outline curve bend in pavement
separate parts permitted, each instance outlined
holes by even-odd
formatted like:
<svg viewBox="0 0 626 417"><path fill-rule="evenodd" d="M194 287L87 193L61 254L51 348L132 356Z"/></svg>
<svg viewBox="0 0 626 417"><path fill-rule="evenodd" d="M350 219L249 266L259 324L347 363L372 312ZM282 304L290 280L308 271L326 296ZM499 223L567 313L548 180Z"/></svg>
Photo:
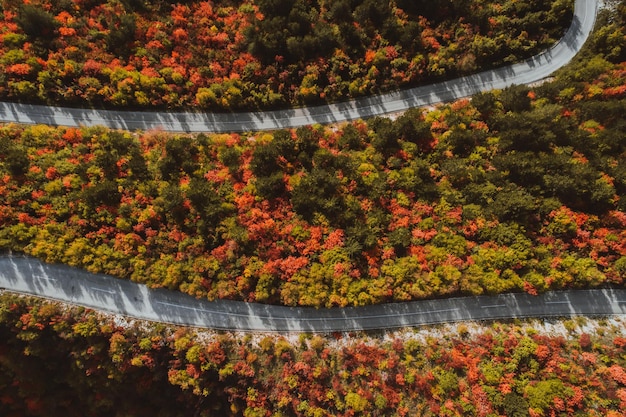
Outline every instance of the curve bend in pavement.
<svg viewBox="0 0 626 417"><path fill-rule="evenodd" d="M516 84L525 84L535 82L545 78L569 62L579 51L593 29L597 9L601 0L576 0L572 24L561 39L549 49L520 63L440 83L327 105L260 112L224 113L177 112L148 112L81 109L0 102L0 122L15 122L27 124L43 124L75 127L101 125L111 128L134 130L158 129L175 132L231 132L256 131L340 122L387 114L470 96L479 92L503 88Z"/></svg>
<svg viewBox="0 0 626 417"><path fill-rule="evenodd" d="M2 256L0 260L0 287L12 291L70 303L144 320L196 327L229 330L290 333L295 332L322 333L410 327L448 322L536 317L559 317L583 315L626 315L626 289L612 289L565 291L553 292L538 296L523 294L469 297L387 304L373 306L323 309L275 306L223 300L213 301L199 300L179 292L160 289L152 290L143 285L101 274L93 274L68 266L46 264L34 258Z"/></svg>

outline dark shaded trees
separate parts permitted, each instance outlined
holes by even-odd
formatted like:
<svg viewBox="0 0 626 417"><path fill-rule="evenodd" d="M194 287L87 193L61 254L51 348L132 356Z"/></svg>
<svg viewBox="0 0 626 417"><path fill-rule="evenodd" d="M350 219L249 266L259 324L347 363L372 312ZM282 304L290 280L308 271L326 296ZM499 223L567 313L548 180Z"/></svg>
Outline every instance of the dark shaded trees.
<svg viewBox="0 0 626 417"><path fill-rule="evenodd" d="M33 39L44 41L48 41L54 38L56 29L58 25L51 13L36 5L25 4L25 5L20 6L16 22L24 32L27 35Z"/></svg>

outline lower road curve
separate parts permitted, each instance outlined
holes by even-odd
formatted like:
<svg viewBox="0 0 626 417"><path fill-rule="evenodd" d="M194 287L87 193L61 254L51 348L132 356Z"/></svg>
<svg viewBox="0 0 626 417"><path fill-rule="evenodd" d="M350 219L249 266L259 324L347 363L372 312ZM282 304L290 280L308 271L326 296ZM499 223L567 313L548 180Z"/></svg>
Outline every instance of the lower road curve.
<svg viewBox="0 0 626 417"><path fill-rule="evenodd" d="M137 130L159 129L175 132L231 132L254 131L303 126L318 123L323 124L346 121L403 111L413 107L424 106L470 96L479 92L503 88L516 84L526 84L542 80L566 64L579 52L593 28L600 0L575 0L574 17L571 25L563 37L551 48L531 58L516 64L440 83L328 105L272 111L239 113L160 112L117 111L55 107L0 102L0 122L15 122L29 124L42 124L78 127L100 125L118 129Z"/></svg>
<svg viewBox="0 0 626 417"><path fill-rule="evenodd" d="M518 318L622 315L626 314L626 289L605 289L550 292L539 296L520 294L455 298L360 307L321 309L274 306L223 300L211 302L197 299L179 292L160 289L152 290L142 285L104 275L94 274L66 266L46 264L32 258L3 255L0 259L0 287L13 291L65 302L140 319L180 325L227 330L289 333L294 332L320 333L398 328L451 322Z"/></svg>

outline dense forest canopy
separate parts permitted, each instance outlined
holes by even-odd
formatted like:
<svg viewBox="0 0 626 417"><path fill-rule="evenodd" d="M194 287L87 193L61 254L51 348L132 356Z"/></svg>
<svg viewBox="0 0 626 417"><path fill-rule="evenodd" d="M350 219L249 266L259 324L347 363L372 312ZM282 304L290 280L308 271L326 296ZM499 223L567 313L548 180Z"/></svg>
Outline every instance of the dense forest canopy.
<svg viewBox="0 0 626 417"><path fill-rule="evenodd" d="M528 57L558 40L571 23L572 0L532 1L497 0L479 1L339 0L335 1L293 0L192 1L82 0L32 0L27 2L5 1L0 3L0 99L84 106L187 108L225 110L293 105L353 97L477 71Z"/></svg>
<svg viewBox="0 0 626 417"><path fill-rule="evenodd" d="M626 342L624 320L577 320L484 325L462 324L425 330L365 335L306 335L295 336L211 334L144 323L130 324L86 310L0 294L0 413L5 417L159 416L167 417L212 416L274 417L427 416L538 417L542 416L617 417L626 414Z"/></svg>
<svg viewBox="0 0 626 417"><path fill-rule="evenodd" d="M59 262L209 298L225 298L290 305L323 306L359 305L454 295L527 291L532 293L553 289L623 283L626 273L626 143L623 139L625 110L624 7L618 7L610 21L606 17L585 56L550 82L534 88L518 86L499 92L485 93L428 111L413 109L394 120L380 117L333 127L314 126L258 134L170 135L155 131L134 133L96 128L84 129L7 125L0 128L0 247L30 254L51 262Z"/></svg>

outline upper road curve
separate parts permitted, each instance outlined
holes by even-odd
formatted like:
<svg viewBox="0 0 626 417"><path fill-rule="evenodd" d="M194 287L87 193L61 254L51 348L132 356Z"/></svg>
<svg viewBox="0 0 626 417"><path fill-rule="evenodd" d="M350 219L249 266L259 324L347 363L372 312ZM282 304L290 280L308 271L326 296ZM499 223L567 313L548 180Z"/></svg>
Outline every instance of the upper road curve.
<svg viewBox="0 0 626 417"><path fill-rule="evenodd" d="M450 322L535 317L568 317L580 315L626 315L626 289L614 289L563 291L534 296L527 294L469 297L387 304L373 306L323 309L275 306L224 300L212 301L200 300L176 291L150 290L146 286L104 275L93 274L66 266L45 264L34 258L0 256L0 287L14 291L62 301L145 320L205 328L241 331L286 332L312 332L323 333L397 328Z"/></svg>
<svg viewBox="0 0 626 417"><path fill-rule="evenodd" d="M174 132L234 132L255 131L304 126L317 123L323 124L346 121L403 111L413 107L425 106L469 96L479 92L505 88L514 84L526 84L542 80L569 62L580 50L593 29L600 0L575 0L574 20L562 39L549 49L520 63L444 82L333 104L283 110L233 113L167 112L119 111L54 107L12 103L0 103L0 122L15 122L29 124L43 124L75 127L100 125L112 128L132 130L158 129Z"/></svg>

